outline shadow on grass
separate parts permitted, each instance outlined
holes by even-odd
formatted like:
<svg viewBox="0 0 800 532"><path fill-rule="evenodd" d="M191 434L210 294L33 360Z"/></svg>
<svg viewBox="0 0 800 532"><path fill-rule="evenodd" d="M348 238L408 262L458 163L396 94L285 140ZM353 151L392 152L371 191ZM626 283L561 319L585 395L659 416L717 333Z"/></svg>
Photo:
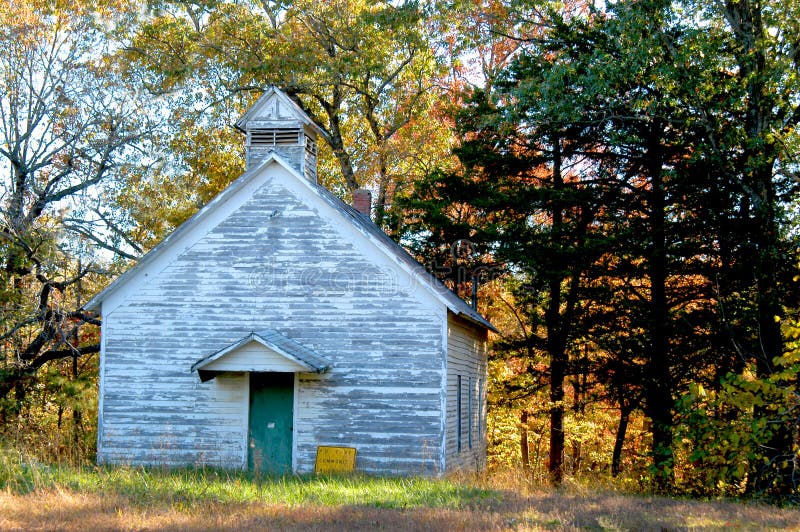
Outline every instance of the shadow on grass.
<svg viewBox="0 0 800 532"><path fill-rule="evenodd" d="M490 508L384 508L368 505L325 506L316 504L249 503L170 503L162 501L146 506L135 504L123 496L50 491L22 495L0 494L0 529L44 529L78 530L95 529L246 530L493 530L659 530L795 529L800 523L797 512L778 511L774 508L743 505L710 503L605 494L586 496L571 496L563 494L539 495L500 501Z"/></svg>
<svg viewBox="0 0 800 532"><path fill-rule="evenodd" d="M727 501L702 501L655 496L635 495L606 492L583 494L554 491L524 497L506 496L502 505L494 510L500 515L500 521L515 529L531 529L632 530L797 530L800 525L800 511L793 509L781 509L768 505Z"/></svg>
<svg viewBox="0 0 800 532"><path fill-rule="evenodd" d="M386 478L362 476L313 476L260 477L246 472L204 468L172 469L133 467L86 467L52 466L31 461L3 459L0 454L0 529L53 528L82 530L89 528L166 528L188 530L223 529L386 530L525 530L534 529L645 530L800 529L800 510L722 501L700 501L629 495L600 491L552 491L523 495L515 491L485 488L475 479Z"/></svg>

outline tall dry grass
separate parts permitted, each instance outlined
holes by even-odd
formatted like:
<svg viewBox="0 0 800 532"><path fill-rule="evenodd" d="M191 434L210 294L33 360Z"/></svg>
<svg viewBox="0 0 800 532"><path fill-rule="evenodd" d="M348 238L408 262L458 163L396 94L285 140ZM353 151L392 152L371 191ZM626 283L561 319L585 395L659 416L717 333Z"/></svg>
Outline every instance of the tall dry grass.
<svg viewBox="0 0 800 532"><path fill-rule="evenodd" d="M578 495L558 492L518 498L511 496L483 506L456 508L429 507L387 508L365 504L291 504L270 501L250 502L219 502L212 499L204 502L151 501L145 505L122 495L79 492L66 489L50 489L21 495L0 491L0 529L5 530L198 530L448 530L800 530L800 517L797 511L729 502L707 502L626 496L606 493Z"/></svg>

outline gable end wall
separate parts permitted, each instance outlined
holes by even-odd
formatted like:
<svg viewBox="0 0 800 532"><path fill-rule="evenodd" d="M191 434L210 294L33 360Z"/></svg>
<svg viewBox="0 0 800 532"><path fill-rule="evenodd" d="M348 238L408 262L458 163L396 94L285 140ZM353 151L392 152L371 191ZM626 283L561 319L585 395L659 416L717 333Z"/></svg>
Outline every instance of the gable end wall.
<svg viewBox="0 0 800 532"><path fill-rule="evenodd" d="M196 464L243 467L247 453L247 373L228 373L202 384L190 368L196 361L233 343L255 330L274 329L331 360L333 368L325 374L298 373L294 435L294 462L299 473L313 471L317 445L353 446L358 449L357 469L372 474L437 474L442 462L441 386L446 346L442 338L446 309L355 230L297 185L297 178L275 164L260 173L248 200L230 200L230 213L195 242L185 242L186 249L158 271L142 271L139 283L126 287L114 296L114 307L104 314L101 415L98 458L100 462L173 465Z"/></svg>

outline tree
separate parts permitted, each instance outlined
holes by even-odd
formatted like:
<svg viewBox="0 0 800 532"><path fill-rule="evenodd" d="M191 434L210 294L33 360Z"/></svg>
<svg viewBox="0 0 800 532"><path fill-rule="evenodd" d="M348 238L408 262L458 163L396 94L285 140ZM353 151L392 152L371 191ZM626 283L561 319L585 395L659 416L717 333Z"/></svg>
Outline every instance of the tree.
<svg viewBox="0 0 800 532"><path fill-rule="evenodd" d="M733 169L725 160L735 161L749 152L748 143L763 147L765 143L747 132L731 135L730 124L748 124L744 117L733 119L741 109L732 94L752 103L747 91L727 84L723 38L708 37L706 30L691 25L674 3L655 1L608 5L606 12L574 17L551 13L551 29L543 39L533 41L516 65L522 64L530 56L545 58L519 78L520 91L543 86L547 89L536 93L541 108L550 108L547 117L560 116L565 130L580 130L582 137L565 137L584 145L573 148L587 159L586 166L615 180L622 194L616 203L604 206L623 215L607 218L606 230L616 240L604 276L613 293L623 294L615 307L616 315L628 313L627 325L641 334L641 370L628 373L641 379L644 410L652 421L652 452L656 486L664 491L672 486L674 401L693 379L710 380L716 368L731 367L736 351L714 342L720 318L713 282L726 272L720 269L720 238L734 234L726 223L725 207L743 202L736 184L754 168L753 160ZM779 238L775 217L778 195L759 194L772 225L760 214L746 224L758 228L759 234L738 233L745 248L750 241L756 249L769 248L770 265L759 263L760 273L772 272L772 287L781 286L776 272L792 262ZM763 316L758 319L760 335L776 333L777 300L773 302L769 329ZM627 333L617 317L610 325L611 351ZM762 183L756 189L766 191L781 185ZM782 457L786 460L789 440L784 438ZM712 359L704 354L714 347L719 357ZM762 308L765 295L758 295L756 306ZM539 77L551 76L542 86ZM763 240L772 234L769 246Z"/></svg>
<svg viewBox="0 0 800 532"><path fill-rule="evenodd" d="M419 154L439 150L437 145L421 142L416 147L400 142L406 129L416 127L440 137L444 132L426 115L436 94L433 86L438 67L424 31L424 13L415 2L375 2L360 0L339 0L331 3L303 1L287 4L279 2L237 2L203 3L159 2L126 48L134 72L145 80L155 93L182 94L180 102L186 116L179 128L193 130L224 127L269 85L279 86L299 104L323 130L333 161L323 151L321 165L339 175L340 182L327 175L325 184L344 196L365 185L376 190L377 222L382 222L400 176L415 172L415 161ZM200 175L206 183L223 177L203 166L186 159L192 172ZM236 152L241 141L227 137L226 149ZM219 191L228 182L204 188ZM184 157L192 155L176 146L176 153ZM203 196L198 203L208 201L210 196Z"/></svg>
<svg viewBox="0 0 800 532"><path fill-rule="evenodd" d="M0 146L4 175L0 208L0 296L3 300L0 328L3 368L0 372L0 398L6 398L13 390L17 407L24 399L29 385L46 364L63 359L76 359L99 351L96 334L83 326L100 324L97 319L81 310L83 290L100 271L85 245L86 238L104 243L113 232L113 225L87 230L91 208L105 183L112 180L143 133L142 107L133 104L125 88L113 85L113 68L105 60L105 27L112 13L119 15L125 7L122 3L107 2L95 7L76 5L68 7L32 0L0 6L0 42L4 51L0 60Z"/></svg>
<svg viewBox="0 0 800 532"><path fill-rule="evenodd" d="M495 268L501 267L516 279L514 294L521 316L524 337L505 342L502 346L509 352L542 353L549 361L548 379L550 392L550 473L554 483L561 483L563 474L564 434L564 386L570 367L569 352L576 335L577 317L582 299L582 275L598 256L604 237L596 232L598 209L612 192L604 181L591 179L573 167L576 143L566 133L559 117L544 115L535 95L545 81L526 76L539 67L531 62L518 62L497 84L496 103L487 103L488 97L477 91L457 121L463 142L455 151L464 167L461 172L437 173L417 184L413 193L400 202L411 214L412 220L405 226L410 240L422 235L438 249L455 237L468 238L478 249L491 254ZM527 83L522 90L518 83L523 75ZM425 244L416 251L424 252Z"/></svg>
<svg viewBox="0 0 800 532"><path fill-rule="evenodd" d="M792 246L787 246L781 227L785 222L781 208L786 194L796 188L793 147L797 146L797 127L800 122L798 71L800 64L797 38L800 7L796 2L753 2L749 0L733 0L718 4L693 6L698 15L711 22L710 27L718 37L720 46L716 51L719 63L730 74L725 89L738 100L727 110L729 122L736 125L736 135L721 135L718 129L709 127L708 149L711 154L719 156L722 149L733 155L724 166L728 180L736 188L741 219L748 227L746 248L755 298L757 340L751 353L756 359L758 376L766 380L773 372L773 364L783 355L784 344L779 322L785 317L784 307L787 290L787 265L794 265ZM785 496L795 492L793 432L787 426L775 432L764 449L763 461L754 461L755 469L751 473L750 490ZM742 345L753 343L741 340Z"/></svg>
<svg viewBox="0 0 800 532"><path fill-rule="evenodd" d="M436 11L432 21L438 37L437 43L442 61L448 65L447 79L452 87L453 97L458 98L459 92L468 87L482 88L485 94L491 94L495 82L520 48L523 38L536 31L537 24L520 25L518 16L512 15L512 3L495 0L443 0L436 3Z"/></svg>
<svg viewBox="0 0 800 532"><path fill-rule="evenodd" d="M527 41L485 102L471 101L460 118L464 142L457 151L465 170L455 175L439 174L421 188L409 205L429 214L409 228L436 241L445 228L481 236L493 258L516 266L508 271L528 287L529 304L522 296L518 301L548 347L551 394L551 467L557 481L563 442L558 440L563 394L560 382L570 358L564 349L578 329L597 351L605 354L593 367L620 406L620 446L628 412L640 405L652 422L652 465L656 489L667 490L673 487L675 400L696 381L719 386L721 376L751 355L765 334L774 334L778 306L790 300L782 287L793 262L779 230L781 194L790 190L781 176L762 177L753 187L754 149L774 144L775 138L746 132L746 114L752 114L753 90L761 94L767 86L752 87L728 70L739 63L725 53L736 48L727 37L687 18L678 3L649 1L608 5L605 11L549 12L544 33ZM782 465L792 456L786 433L777 431ZM574 185L594 192L591 200L564 194ZM773 263L746 262L747 251L759 251ZM784 69L766 77L788 83L797 78ZM475 212L461 227L452 223L453 213ZM606 238L579 239L582 213L588 216L584 232ZM559 169L572 162L574 177L559 179ZM787 170L774 153L765 166ZM791 138L795 129L782 123L773 128ZM526 231L544 227L546 238L530 238ZM772 287L762 294L764 272L771 272ZM536 196L524 184L523 176L537 181ZM794 116L794 108L783 106L780 117ZM794 90L786 84L785 103L791 103ZM765 307L765 297L782 295ZM533 277L522 264L535 265ZM765 308L772 308L767 328ZM719 287L732 279L736 285ZM778 100L769 109L781 109ZM619 394L626 387L635 393Z"/></svg>

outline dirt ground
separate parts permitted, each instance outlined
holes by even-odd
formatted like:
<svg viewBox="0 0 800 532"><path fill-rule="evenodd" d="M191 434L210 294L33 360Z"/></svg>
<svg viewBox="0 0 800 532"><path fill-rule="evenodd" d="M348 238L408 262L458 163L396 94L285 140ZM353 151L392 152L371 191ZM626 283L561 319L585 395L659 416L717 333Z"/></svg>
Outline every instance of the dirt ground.
<svg viewBox="0 0 800 532"><path fill-rule="evenodd" d="M543 494L519 498L510 493L503 500L481 508L459 509L418 508L401 510L361 506L298 506L264 503L233 504L209 503L201 505L139 506L117 496L52 491L21 495L0 493L0 530L186 530L323 530L327 531L352 530L609 530L800 530L800 510L729 502L705 502L652 497L635 497L610 493L591 495Z"/></svg>

